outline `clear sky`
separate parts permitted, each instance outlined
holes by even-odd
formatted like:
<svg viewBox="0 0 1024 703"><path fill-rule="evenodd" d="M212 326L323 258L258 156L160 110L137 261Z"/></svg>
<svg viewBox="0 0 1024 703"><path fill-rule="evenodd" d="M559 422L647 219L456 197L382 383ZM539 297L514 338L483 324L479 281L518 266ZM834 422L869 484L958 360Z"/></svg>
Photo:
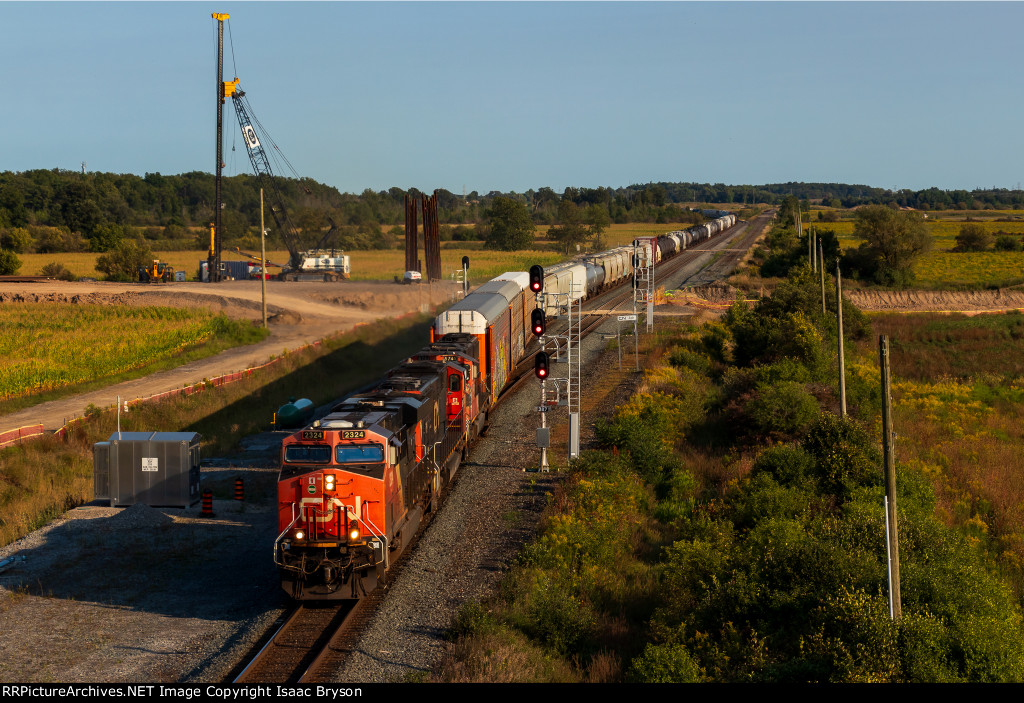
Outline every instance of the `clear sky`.
<svg viewBox="0 0 1024 703"><path fill-rule="evenodd" d="M480 191L576 186L621 186L652 181L689 181L734 184L809 181L858 183L887 188L1016 188L1024 179L1024 101L1020 77L1024 64L1024 4L1013 2L790 2L369 2L215 2L0 2L0 171L57 168L144 174L215 170L215 24L210 12L229 12L224 77L239 76L254 112L299 173L350 192L391 187ZM225 174L251 172L230 104L225 109Z"/></svg>

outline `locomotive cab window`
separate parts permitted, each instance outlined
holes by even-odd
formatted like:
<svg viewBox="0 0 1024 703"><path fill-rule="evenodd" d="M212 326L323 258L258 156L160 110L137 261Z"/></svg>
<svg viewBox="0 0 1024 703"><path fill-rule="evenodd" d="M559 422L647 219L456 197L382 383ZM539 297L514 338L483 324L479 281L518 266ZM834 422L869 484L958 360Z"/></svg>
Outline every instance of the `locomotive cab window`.
<svg viewBox="0 0 1024 703"><path fill-rule="evenodd" d="M288 445L285 450L285 462L308 463L329 463L331 459L331 447L326 445Z"/></svg>
<svg viewBox="0 0 1024 703"><path fill-rule="evenodd" d="M462 376L458 374L450 374L449 377L449 392L458 392L462 390Z"/></svg>
<svg viewBox="0 0 1024 703"><path fill-rule="evenodd" d="M361 445L347 444L340 444L335 447L335 462L339 464L361 463L359 464L376 463L384 461L384 450L382 445L378 444Z"/></svg>

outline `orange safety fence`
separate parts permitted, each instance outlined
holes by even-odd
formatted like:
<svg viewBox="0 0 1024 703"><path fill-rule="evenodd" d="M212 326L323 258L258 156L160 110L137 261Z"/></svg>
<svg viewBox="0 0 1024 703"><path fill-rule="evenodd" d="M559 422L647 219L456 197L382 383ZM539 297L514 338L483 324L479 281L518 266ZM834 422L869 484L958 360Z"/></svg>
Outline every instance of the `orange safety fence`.
<svg viewBox="0 0 1024 703"><path fill-rule="evenodd" d="M26 439L37 437L44 433L44 427L41 423L22 427L6 431L0 432L0 448L12 444L16 444Z"/></svg>

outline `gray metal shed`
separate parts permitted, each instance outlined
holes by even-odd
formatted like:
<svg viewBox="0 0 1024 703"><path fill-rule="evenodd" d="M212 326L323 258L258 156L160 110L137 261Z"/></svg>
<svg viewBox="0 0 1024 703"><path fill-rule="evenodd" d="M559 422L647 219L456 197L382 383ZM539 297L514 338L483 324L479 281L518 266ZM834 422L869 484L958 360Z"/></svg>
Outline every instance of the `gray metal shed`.
<svg viewBox="0 0 1024 703"><path fill-rule="evenodd" d="M112 507L124 507L139 503L151 506L186 507L198 501L199 497L201 434L188 432L115 432L108 440L94 444L94 499L109 500Z"/></svg>

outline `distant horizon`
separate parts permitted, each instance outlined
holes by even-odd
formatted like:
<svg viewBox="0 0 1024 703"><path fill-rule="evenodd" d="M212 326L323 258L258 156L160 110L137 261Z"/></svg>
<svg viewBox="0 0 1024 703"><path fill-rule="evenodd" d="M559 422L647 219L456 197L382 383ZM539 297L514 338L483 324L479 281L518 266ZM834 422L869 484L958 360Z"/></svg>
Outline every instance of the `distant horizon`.
<svg viewBox="0 0 1024 703"><path fill-rule="evenodd" d="M836 181L782 181L762 183L731 183L700 181L662 181L639 181L627 185L609 186L586 186L570 184L560 188L545 185L533 186L524 190L509 190L496 192L522 194L542 188L549 187L560 196L569 188L597 190L603 188L613 190L660 184L690 184L708 186L721 186L733 188L754 187L774 187L792 184L808 186L823 185L832 185L853 188L867 188L895 193L905 190L915 193L934 189L946 192L990 192L1000 190L1012 192L1023 190L1019 187L1011 188L941 188L937 186L929 186L922 188L902 188L898 190L864 183L852 183ZM85 174L102 174L119 176L130 175L143 179L150 174L165 176L179 176L191 173L201 173L210 177L215 177L215 173L201 169L173 173L150 171L142 173L89 170L86 164ZM463 194L463 189L454 190L440 186L430 188L406 187L393 185L383 189L372 189L374 193L386 192L394 186L406 191L414 188L420 192L429 193L441 188L455 195ZM38 167L18 171L4 170L0 173L24 173L34 171L44 171L82 174L82 170L57 167L48 168ZM339 193L357 196L369 188L363 188L357 192L342 190L331 184L312 179L322 185L335 188ZM254 172L244 173L224 174L223 178L231 178L239 176L257 177ZM475 192L484 197L491 192L467 187L465 194ZM274 175L295 180L293 176Z"/></svg>

